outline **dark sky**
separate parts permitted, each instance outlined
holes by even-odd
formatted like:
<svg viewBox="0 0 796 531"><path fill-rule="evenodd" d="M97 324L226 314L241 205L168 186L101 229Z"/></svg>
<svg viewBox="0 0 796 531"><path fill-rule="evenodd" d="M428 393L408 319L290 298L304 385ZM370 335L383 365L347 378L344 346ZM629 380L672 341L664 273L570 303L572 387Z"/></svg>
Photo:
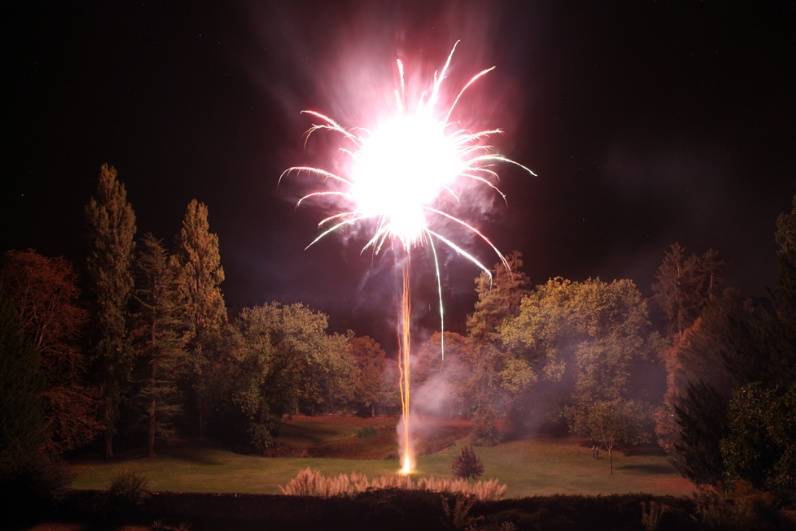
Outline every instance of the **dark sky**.
<svg viewBox="0 0 796 531"><path fill-rule="evenodd" d="M301 133L309 124L297 114L304 107L340 111L339 97L358 79L334 79L343 57L365 58L389 68L397 54L439 64L456 38L464 40L458 58L463 72L497 64L498 69L482 90L495 92L483 115L501 119L508 132L502 150L539 171L538 180L505 170L503 183L510 206L495 209L485 228L501 248L523 250L528 274L537 282L552 276L634 278L646 292L665 246L677 239L695 252L714 246L728 261L728 281L753 296L775 282L773 231L776 214L786 209L796 188L794 133L796 3L666 2L320 2L193 3L179 2L25 3L5 14L8 60L5 79L12 87L10 161L3 175L2 248L34 247L42 253L82 260L84 227L82 209L95 187L98 165L107 160L117 167L137 213L139 230L173 241L186 204L194 196L209 204L212 228L219 234L227 277L224 294L231 308L272 300L303 301L330 313L335 328L351 327L389 341L393 282L384 263L360 256L356 246L331 241L305 253L302 248L314 237L318 211L293 208L296 188L275 186L282 168L303 161ZM447 266L443 279L453 328L460 327L472 301L472 267L460 261ZM433 284L423 273L416 289L421 313L433 304Z"/></svg>

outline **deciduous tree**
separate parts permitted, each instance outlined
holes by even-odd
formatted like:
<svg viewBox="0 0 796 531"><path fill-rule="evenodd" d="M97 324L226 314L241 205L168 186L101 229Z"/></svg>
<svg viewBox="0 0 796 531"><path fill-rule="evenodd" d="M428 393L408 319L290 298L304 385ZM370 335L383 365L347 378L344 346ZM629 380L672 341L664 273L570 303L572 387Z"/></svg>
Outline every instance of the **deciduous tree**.
<svg viewBox="0 0 796 531"><path fill-rule="evenodd" d="M244 414L252 446L261 451L266 450L283 414L301 411L310 412L328 411L349 403L353 398L355 367L351 354L350 335L328 334L328 317L301 304L284 305L274 302L267 304L243 309L235 321L241 337L242 358L239 365L244 368L233 393L234 400Z"/></svg>
<svg viewBox="0 0 796 531"><path fill-rule="evenodd" d="M375 416L376 409L379 402L382 389L382 381L384 373L386 355L380 345L374 340L367 336L358 336L352 338L349 343L352 357L355 366L353 400L356 407L361 411L368 411L371 416Z"/></svg>
<svg viewBox="0 0 796 531"><path fill-rule="evenodd" d="M46 421L46 451L56 454L73 449L90 440L101 427L96 418L96 392L86 384L86 358L79 345L88 313L78 305L79 292L74 271L70 263L62 258L48 258L31 250L7 252L0 273L0 291L12 303L19 323L28 339L40 353L43 382L42 394L43 410Z"/></svg>
<svg viewBox="0 0 796 531"><path fill-rule="evenodd" d="M592 402L582 402L570 408L570 416L574 432L589 438L607 451L609 459L609 472L613 475L613 457L614 449L620 445L636 445L649 441L649 431L647 426L649 415L646 410L647 406L637 401L620 398L609 400L599 400Z"/></svg>
<svg viewBox="0 0 796 531"><path fill-rule="evenodd" d="M477 276L474 282L477 299L472 313L468 315L466 326L468 336L478 341L488 341L500 345L499 327L503 321L517 314L522 299L530 290L530 280L522 270L523 264L521 252L515 251L506 256L510 269L506 268L502 262L494 265L492 280L484 273Z"/></svg>
<svg viewBox="0 0 796 531"><path fill-rule="evenodd" d="M496 443L499 434L495 423L511 399L536 379L535 372L525 359L506 349L501 341L499 330L502 323L516 315L519 310L521 301L530 290L530 281L522 269L523 263L521 254L515 250L507 256L508 269L502 262L494 265L492 279L484 273L475 278L475 289L477 297L472 314L468 315L466 324L468 361L471 369L471 374L467 381L467 392L472 397L476 438L482 443Z"/></svg>
<svg viewBox="0 0 796 531"><path fill-rule="evenodd" d="M631 362L636 358L648 356L653 344L652 330L649 321L646 301L634 283L626 279L604 282L598 279L576 282L556 277L537 287L523 299L517 316L504 322L500 330L503 341L510 347L520 350L527 361L547 378L556 381L560 380L568 368L572 373L574 382L573 399L577 401L612 400L622 397L627 388Z"/></svg>
<svg viewBox="0 0 796 531"><path fill-rule="evenodd" d="M3 390L0 394L0 475L5 476L40 452L45 442L45 427L41 401L42 380L39 361L41 356L23 332L16 318L16 311L7 299L0 297L0 386Z"/></svg>
<svg viewBox="0 0 796 531"><path fill-rule="evenodd" d="M658 269L652 287L655 299L666 317L670 336L680 334L694 322L710 299L721 292L722 272L724 264L715 250L709 249L702 255L687 255L686 248L676 242L668 248Z"/></svg>

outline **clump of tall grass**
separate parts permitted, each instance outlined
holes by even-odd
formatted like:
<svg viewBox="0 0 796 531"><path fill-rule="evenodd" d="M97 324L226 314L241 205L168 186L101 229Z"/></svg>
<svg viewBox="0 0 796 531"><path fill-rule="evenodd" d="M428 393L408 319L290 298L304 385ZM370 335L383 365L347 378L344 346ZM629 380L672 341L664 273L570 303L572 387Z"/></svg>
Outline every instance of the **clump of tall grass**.
<svg viewBox="0 0 796 531"><path fill-rule="evenodd" d="M485 501L501 499L507 489L506 485L494 479L474 481L432 477L413 478L409 476L391 475L371 478L359 473L343 473L333 476L326 476L316 470L305 468L286 484L279 487L283 494L299 496L315 496L326 497L352 495L368 491L389 489L416 490L453 494Z"/></svg>
<svg viewBox="0 0 796 531"><path fill-rule="evenodd" d="M106 493L109 498L134 505L140 505L149 498L151 494L148 487L148 481L146 477L138 473L125 469L114 478Z"/></svg>

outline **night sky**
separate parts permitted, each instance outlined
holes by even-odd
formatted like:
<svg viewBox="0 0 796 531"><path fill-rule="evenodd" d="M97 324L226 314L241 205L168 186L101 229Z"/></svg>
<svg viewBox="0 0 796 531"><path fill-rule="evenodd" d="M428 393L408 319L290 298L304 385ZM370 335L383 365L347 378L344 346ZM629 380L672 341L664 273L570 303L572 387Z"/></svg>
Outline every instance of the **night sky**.
<svg viewBox="0 0 796 531"><path fill-rule="evenodd" d="M715 247L727 261L728 283L757 296L776 281L773 232L776 215L788 208L796 186L794 135L795 110L796 2L743 2L743 8L728 7L727 2L635 2L571 2L391 2L276 2L195 4L191 2L108 2L74 5L25 3L5 14L8 61L5 78L12 87L9 160L3 176L2 249L32 247L47 255L64 255L80 263L85 246L83 207L95 188L98 166L106 160L117 167L138 217L139 234L150 231L172 243L188 200L195 197L209 204L211 228L220 235L227 304L234 309L271 300L302 301L332 314L332 325L390 341L393 281L385 263L359 254L359 247L331 240L305 253L302 248L314 237L319 211L293 208L297 187L275 185L282 169L313 157L302 151L302 133L309 123L297 113L306 106L334 112L355 112L339 102L356 90L357 76L389 70L396 55L428 64L441 63L455 39L463 40L455 65L462 74L495 64L498 68L474 96L486 121L508 130L500 146L507 155L538 170L537 180L507 168L502 174L509 207L497 205L482 225L503 250L521 249L531 279L540 283L551 276L635 279L646 293L666 245L677 240L695 252ZM463 261L448 264L443 279L452 328L460 328L473 301L472 280L477 271ZM418 306L433 315L434 291L430 275L418 277ZM427 330L436 322L426 315ZM484 248L478 254L493 262Z"/></svg>

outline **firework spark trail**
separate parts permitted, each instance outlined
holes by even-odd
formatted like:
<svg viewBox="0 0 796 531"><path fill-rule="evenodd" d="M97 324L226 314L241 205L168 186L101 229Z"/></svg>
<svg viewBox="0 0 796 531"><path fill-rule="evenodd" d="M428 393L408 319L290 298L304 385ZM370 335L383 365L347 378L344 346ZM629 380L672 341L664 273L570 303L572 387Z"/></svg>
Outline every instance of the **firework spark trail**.
<svg viewBox="0 0 796 531"><path fill-rule="evenodd" d="M410 278L411 258L409 254L402 267L402 292L400 312L401 316L401 331L399 343L399 360L400 390L402 410L400 448L401 446L401 464L400 473L404 475L409 474L415 470L415 455L411 439L410 418L411 368L410 364L411 340L411 293Z"/></svg>
<svg viewBox="0 0 796 531"><path fill-rule="evenodd" d="M400 308L399 365L402 417L400 429L401 453L401 473L411 473L415 466L415 456L412 446L410 420L410 373L411 327L410 252L412 248L429 246L433 260L439 301L440 351L444 360L444 310L438 251L435 240L472 263L492 279L491 271L476 257L450 238L440 233L439 222L452 222L487 244L508 269L508 264L499 249L476 227L445 209L452 197L455 206L460 205L474 186L483 185L506 200L506 195L498 188L499 175L493 168L498 163L513 165L535 176L529 168L496 152L494 147L485 141L503 132L499 128L471 131L460 127L452 119L468 89L495 68L486 68L470 78L455 95L447 109L439 105L443 87L458 41L452 48L441 70L435 73L429 88L418 97L413 107L408 97L403 62L396 60L399 82L394 91L396 106L393 116L370 130L363 128L346 128L329 116L314 110L301 111L315 121L305 134L305 145L314 133L325 131L340 135L348 147L338 147L350 163L344 175L311 166L295 166L284 170L278 181L291 174L305 174L321 178L327 187L309 192L298 200L298 205L308 200L340 201L343 207L322 220L318 225L321 231L306 249L333 233L363 225L372 226L372 232L361 252L370 249L377 256L389 240L395 253L403 251L403 289Z"/></svg>

